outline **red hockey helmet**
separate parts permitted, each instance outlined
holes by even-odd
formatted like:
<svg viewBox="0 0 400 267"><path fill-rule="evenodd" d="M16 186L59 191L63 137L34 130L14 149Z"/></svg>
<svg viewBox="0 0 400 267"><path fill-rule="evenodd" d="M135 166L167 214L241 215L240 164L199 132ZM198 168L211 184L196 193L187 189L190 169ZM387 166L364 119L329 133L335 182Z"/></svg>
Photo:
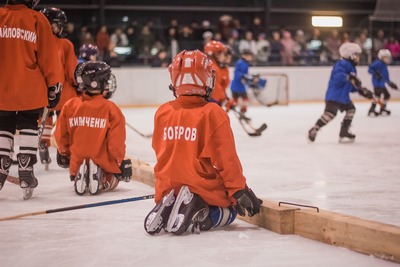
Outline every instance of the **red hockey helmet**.
<svg viewBox="0 0 400 267"><path fill-rule="evenodd" d="M222 53L226 53L228 50L227 46L222 43L218 41L213 40L209 42L204 46L204 52L209 56L215 55L222 52Z"/></svg>
<svg viewBox="0 0 400 267"><path fill-rule="evenodd" d="M170 89L174 91L175 96L186 95L191 95L204 96L207 100L210 96L214 87L215 73L212 62L205 54L198 50L190 51L184 50L177 55L176 55L173 61L169 66L169 70L172 84L171 83Z"/></svg>

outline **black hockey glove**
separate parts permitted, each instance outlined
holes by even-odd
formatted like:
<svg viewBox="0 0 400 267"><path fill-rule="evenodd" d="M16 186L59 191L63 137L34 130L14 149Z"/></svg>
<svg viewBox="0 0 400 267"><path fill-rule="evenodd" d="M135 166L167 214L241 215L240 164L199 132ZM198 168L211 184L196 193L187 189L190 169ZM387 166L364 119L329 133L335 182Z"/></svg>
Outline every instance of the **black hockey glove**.
<svg viewBox="0 0 400 267"><path fill-rule="evenodd" d="M55 84L57 85L53 85L48 88L48 108L54 108L59 102L61 94L62 88L62 84L60 83Z"/></svg>
<svg viewBox="0 0 400 267"><path fill-rule="evenodd" d="M398 88L397 84L393 83L395 82L389 81L387 82L389 86L393 89L398 90Z"/></svg>
<svg viewBox="0 0 400 267"><path fill-rule="evenodd" d="M247 186L243 189L238 191L232 196L238 201L234 207L237 211L239 215L244 216L245 216L245 210L246 210L249 217L251 217L256 214L260 212L260 207L262 203L262 200L257 198L252 190L246 185Z"/></svg>
<svg viewBox="0 0 400 267"><path fill-rule="evenodd" d="M118 180L128 182L131 180L132 172L132 163L130 159L127 159L123 160L120 166L121 174L117 174L116 176Z"/></svg>
<svg viewBox="0 0 400 267"><path fill-rule="evenodd" d="M57 150L57 157L56 155L57 164L62 168L69 168L70 164L70 156L68 155L61 155Z"/></svg>
<svg viewBox="0 0 400 267"><path fill-rule="evenodd" d="M361 84L362 84L360 79L354 74L356 73L350 73L347 78L353 85L353 86L357 88L361 86Z"/></svg>
<svg viewBox="0 0 400 267"><path fill-rule="evenodd" d="M369 99L373 99L374 98L374 94L370 91L364 87L362 89L361 87L358 91L358 92L360 95Z"/></svg>

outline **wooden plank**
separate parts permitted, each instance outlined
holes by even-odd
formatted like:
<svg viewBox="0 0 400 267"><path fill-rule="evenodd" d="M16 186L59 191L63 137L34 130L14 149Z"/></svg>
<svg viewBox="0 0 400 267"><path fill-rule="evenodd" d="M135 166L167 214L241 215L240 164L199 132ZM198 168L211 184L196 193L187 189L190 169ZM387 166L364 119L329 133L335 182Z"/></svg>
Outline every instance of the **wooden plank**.
<svg viewBox="0 0 400 267"><path fill-rule="evenodd" d="M244 217L238 216L239 219L281 234L296 234L314 240L337 246L344 247L357 252L374 256L382 259L400 263L400 227L394 225L390 225L378 222L365 220L360 218L322 210L319 211L280 206L275 202L263 199L264 203L262 205L260 214L250 217ZM135 159L131 158L133 167L133 179L134 179L149 185L154 186L155 182L154 171L150 165Z"/></svg>
<svg viewBox="0 0 400 267"><path fill-rule="evenodd" d="M374 256L383 259L400 263L400 227L373 221L366 220L355 217L327 211L297 210L295 212L294 233L307 238L333 245L347 248L354 251Z"/></svg>
<svg viewBox="0 0 400 267"><path fill-rule="evenodd" d="M244 216L246 217L238 216L238 218L242 220L250 223L267 229L280 234L294 234L294 220L295 212L296 208L278 206L278 204L274 202L263 199L263 204L261 207L260 213L255 215L252 217Z"/></svg>

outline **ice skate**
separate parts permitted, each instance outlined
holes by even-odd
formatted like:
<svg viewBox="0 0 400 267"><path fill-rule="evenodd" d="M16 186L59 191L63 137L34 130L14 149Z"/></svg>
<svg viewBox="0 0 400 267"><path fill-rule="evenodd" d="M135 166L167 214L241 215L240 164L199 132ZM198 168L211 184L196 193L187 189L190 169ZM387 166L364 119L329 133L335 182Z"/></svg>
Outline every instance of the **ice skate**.
<svg viewBox="0 0 400 267"><path fill-rule="evenodd" d="M315 126L309 130L308 135L308 139L312 142L314 142L315 141L318 130Z"/></svg>
<svg viewBox="0 0 400 267"><path fill-rule="evenodd" d="M391 111L386 108L386 105L383 105L380 110L379 116L380 115L384 115L388 116L391 115Z"/></svg>
<svg viewBox="0 0 400 267"><path fill-rule="evenodd" d="M209 207L197 194L191 193L187 186L183 186L180 191L177 197L174 205L168 220L166 231L170 232L177 235L180 235L187 231L191 232L200 233L200 224L207 218L209 211Z"/></svg>
<svg viewBox="0 0 400 267"><path fill-rule="evenodd" d="M172 210L175 199L174 194L174 190L171 190L169 194L163 197L162 201L159 202L150 212L145 218L144 227L147 233L151 234L152 235L159 233L161 230L167 226L168 219Z"/></svg>
<svg viewBox="0 0 400 267"><path fill-rule="evenodd" d="M41 142L39 146L39 154L41 163L45 166L45 170L48 171L49 167L50 162L51 164L51 159L49 155L49 152L48 147L45 142Z"/></svg>
<svg viewBox="0 0 400 267"><path fill-rule="evenodd" d="M340 130L339 139L339 143L353 143L355 140L355 135L349 132L350 124L348 123L342 123L341 132Z"/></svg>
<svg viewBox="0 0 400 267"><path fill-rule="evenodd" d="M37 161L36 155L24 154L23 155L22 153L17 155L19 165L18 172L19 177L20 181L20 186L23 190L23 199L26 200L32 197L34 189L38 186L38 181L34 174L33 170L33 166Z"/></svg>
<svg viewBox="0 0 400 267"><path fill-rule="evenodd" d="M8 176L9 170L13 162L11 158L8 156L0 156L0 190L2 189Z"/></svg>
<svg viewBox="0 0 400 267"><path fill-rule="evenodd" d="M368 112L368 116L372 116L375 117L379 116L379 113L375 111L376 104L372 104L371 107Z"/></svg>
<svg viewBox="0 0 400 267"><path fill-rule="evenodd" d="M79 195L83 195L87 190L88 192L88 167L86 163L84 161L80 167L78 175L74 178L74 188L75 192Z"/></svg>
<svg viewBox="0 0 400 267"><path fill-rule="evenodd" d="M89 169L88 182L89 190L90 194L94 195L97 194L102 187L102 183L104 176L104 171L96 164L91 160L89 160Z"/></svg>

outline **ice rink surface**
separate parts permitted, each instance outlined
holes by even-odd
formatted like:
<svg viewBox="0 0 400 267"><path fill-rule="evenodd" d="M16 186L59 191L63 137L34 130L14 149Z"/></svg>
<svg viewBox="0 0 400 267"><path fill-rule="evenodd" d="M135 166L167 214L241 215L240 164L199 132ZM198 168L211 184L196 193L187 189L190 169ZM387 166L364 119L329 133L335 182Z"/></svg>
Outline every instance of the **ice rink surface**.
<svg viewBox="0 0 400 267"><path fill-rule="evenodd" d="M399 266L393 263L344 249L331 246L297 236L283 236L238 220L228 227L195 235L177 236L163 233L157 236L150 236L143 230L143 220L154 204L153 199L135 202L50 214L34 216L16 220L0 222L0 267L25 266L191 266L367 266ZM268 128L261 137L249 137L244 133L236 119L231 115L231 122L239 155L249 184L258 196L276 201L287 201L316 206L328 210L400 226L400 101L388 104L393 114L388 117L370 118L366 116L369 106L367 102L357 102L357 110L351 131L357 135L355 144L338 144L338 135L343 114L339 114L333 121L319 132L315 143L310 144L307 140L307 133L325 109L323 103L309 104L295 104L270 108L250 106L248 114L256 126L266 121ZM153 188L137 182L123 183L115 191L93 196L77 196L74 192L67 171L58 167L55 162L55 148L51 148L53 161L48 172L38 163L34 171L40 182L31 200L23 201L21 188L8 182L0 192L0 217L90 203L134 197L154 193ZM127 154L154 165L155 157L151 147L151 139L146 139L127 128ZM155 108L123 109L127 122L145 134L151 133ZM12 174L16 175L16 166L12 166Z"/></svg>

